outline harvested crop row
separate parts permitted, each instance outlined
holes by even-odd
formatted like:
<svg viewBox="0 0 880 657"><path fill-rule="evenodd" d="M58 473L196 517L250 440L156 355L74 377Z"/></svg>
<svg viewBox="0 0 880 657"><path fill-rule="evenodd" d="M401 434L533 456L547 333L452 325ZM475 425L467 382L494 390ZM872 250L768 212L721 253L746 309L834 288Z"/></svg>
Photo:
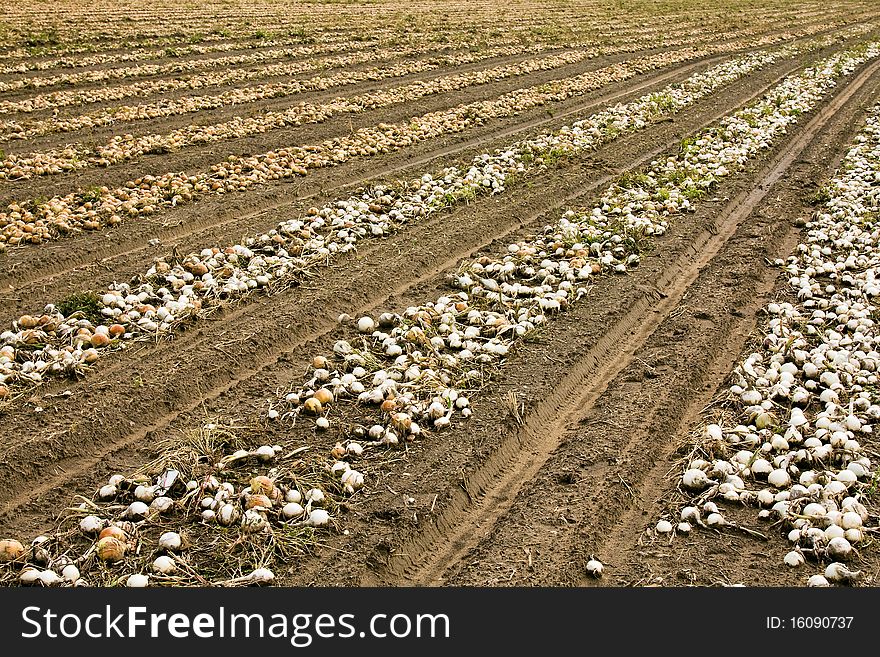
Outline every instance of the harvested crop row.
<svg viewBox="0 0 880 657"><path fill-rule="evenodd" d="M40 382L48 374L80 372L99 358L102 349L124 346L130 340L149 339L172 330L191 318L256 290L267 290L288 285L301 274L355 248L359 240L388 235L405 224L488 193L500 194L512 179L523 178L540 169L554 157L589 152L616 137L641 128L702 99L720 87L768 65L795 49L792 45L777 51L737 58L695 74L682 82L624 104L616 105L561 130L516 143L509 148L476 156L467 170L449 166L435 175L425 174L420 180L367 190L355 196L312 210L308 217L285 221L272 231L223 248L208 248L171 262L161 258L144 275L143 285L114 284L88 304L61 308L47 307L42 317L23 316L11 331L0 336L9 360L0 362L0 384L16 387ZM97 324L105 316L113 324Z"/></svg>
<svg viewBox="0 0 880 657"><path fill-rule="evenodd" d="M300 45L309 40L299 36L293 36L282 39L262 39L251 41L222 41L205 45L197 44L187 44L161 50L141 48L132 48L124 51L109 53L99 53L76 58L65 56L52 59L36 60L28 58L18 62L0 66L0 74L25 73L31 71L43 71L58 68L81 68L106 64L117 64L170 57L179 58L191 55L204 55L235 50L250 50L266 48L280 48ZM361 47L367 45L364 41L352 39L345 35L321 38L322 45L334 44L337 49L343 50L354 46ZM0 57L0 61L10 58L10 53L4 53ZM386 39L374 42L375 45L381 45ZM27 53L20 53L18 57L27 57Z"/></svg>
<svg viewBox="0 0 880 657"><path fill-rule="evenodd" d="M755 349L734 368L730 387L716 400L724 412L702 427L681 479L683 489L695 495L672 521L662 518L656 529L684 534L696 526L720 529L735 527L715 501L757 507L757 518L779 523L792 548L783 560L788 567L799 568L808 560L818 564L827 563L823 572L804 579L809 586L854 583L860 575L847 564L878 529L867 493L876 484L877 471L864 445L874 445L873 426L880 416L876 387L880 364L875 299L880 293L876 272L880 266L880 231L875 220L880 207L880 106L875 106L835 178L823 189L824 205L805 226L805 235L794 256L776 262L789 277L789 295L796 301L770 303L766 308L767 318L754 341Z"/></svg>
<svg viewBox="0 0 880 657"><path fill-rule="evenodd" d="M13 538L3 541L2 582L54 586L101 585L238 585L271 583L275 577L271 567L277 559L290 560L313 539L312 532L331 524L343 500L368 484L369 467L388 447L405 440L428 439L458 416L467 417L472 412L463 388L477 388L488 371L500 365L509 348L578 298L578 285L598 273L636 264L630 259L646 224L630 218L642 210L653 211L642 198L640 207L609 207L606 203L586 212L566 212L557 225L509 247L504 257L476 259L452 278L459 291L396 315L357 319L361 348L344 339L334 343L334 361L317 355L304 387L287 392L281 404L291 407L290 416L317 415L319 428L329 428L328 405L337 411L349 398L380 406L374 426L352 425L326 457L302 459L303 450L266 445L247 450L232 430L212 424L192 434L160 446L160 457L133 477L113 476L94 496L63 514L57 530L26 545ZM861 62L880 55L880 46L864 52L839 54L787 80L738 116L772 118L760 126L778 136L799 112L810 110L833 85L833 80L853 70ZM770 145L763 132L746 129L726 134L732 149L740 154L732 168ZM688 153L703 165L724 149L701 159L695 149ZM688 210L679 199L665 213ZM233 545L245 548L233 555L234 569L227 559ZM656 162L655 171L669 171L668 162ZM698 168L691 173L704 179L710 174ZM740 125L739 119L725 123L728 131ZM269 417L286 418L273 407ZM662 232L664 216L654 233ZM613 186L610 198L622 188Z"/></svg>
<svg viewBox="0 0 880 657"><path fill-rule="evenodd" d="M315 69L350 65L390 59L392 55L376 56L364 59L367 53L359 52L361 57L353 53L349 62L341 56L326 58L317 65L304 69L297 68L305 64L278 64L251 71L236 69L230 72L190 76L179 80L159 80L85 91L70 90L48 93L17 101L0 101L0 114L26 113L94 102L119 100L127 97L185 89L196 89L258 79L263 77L291 75ZM684 35L659 41L652 36L627 40L618 44L597 46L594 42L570 42L565 44L565 48L583 48L595 50L597 55L619 52L635 52L649 48L676 46L694 41L690 36ZM742 30L712 36L713 41L737 38L742 48L764 46L826 30L828 26L812 25L801 30L772 33L757 39L749 39L748 35L756 30ZM501 51L495 56L512 55L522 52L539 52L563 47L551 42L537 42L524 48L518 40L509 38L495 40L487 47L494 49L503 48L504 44L510 44L507 51ZM397 56L413 56L429 52L438 46L398 46ZM851 30L867 30L869 25L864 24L847 28Z"/></svg>
<svg viewBox="0 0 880 657"><path fill-rule="evenodd" d="M359 340L338 340L333 346L334 361L317 355L307 381L281 398L282 412L273 404L271 417L318 416L321 430L331 427L326 410L328 404L349 399L382 407L368 435L374 441L395 444L402 439L413 440L426 429L447 427L456 415L469 416L469 400L459 401L467 389L473 390L485 376L485 369L496 367L516 344L580 298L588 281L601 272L622 273L639 264L639 252L649 236L665 234L671 217L693 210L691 201L704 195L717 181L745 168L746 163L771 147L802 114L816 107L835 85L835 79L852 72L860 64L880 56L880 42L861 50L840 53L784 80L761 99L725 119L684 146L679 154L653 162L644 174L627 174L610 187L593 209L566 211L556 226L547 226L543 233L509 246L505 257L481 257L450 277L453 288L461 290L419 307L410 307L401 315L386 313L375 321L367 316L356 321ZM701 469L689 471L682 483L692 488L690 478L698 471L701 489L708 475ZM790 345L789 336L781 336L776 343ZM873 185L876 174L873 168L868 175ZM878 290L869 272L871 290Z"/></svg>
<svg viewBox="0 0 880 657"><path fill-rule="evenodd" d="M314 53L317 48L328 48L338 51L376 47L384 47L400 41L400 35L393 32L384 34L370 34L369 40L361 36L345 35L326 36L320 39L321 46L316 46L314 42L301 36L294 36L283 39L262 39L255 41L223 41L206 45L190 44L159 50L143 48L111 53L101 53L78 58L63 57L36 61L29 58L13 64L0 65L0 74L26 73L30 71L44 71L59 68L81 68L106 64L119 64L147 60L173 58L177 59L192 55L205 55L233 50L280 49L295 47L311 48L308 54ZM630 28L614 32L614 41L599 41L581 42L583 47L594 47L600 49L613 43L632 42L644 42L644 37L651 37L660 45L666 45L663 28L654 28L645 33L644 29ZM460 48L475 47L474 43L468 41L463 33L451 43L448 35L444 33L426 34L426 40ZM678 32L677 41L706 35L705 27L689 27ZM491 47L510 37L506 36L502 38L487 38L480 41L481 47ZM44 82L36 86L47 86ZM0 61L7 57L0 55ZM290 55L281 55L278 59Z"/></svg>
<svg viewBox="0 0 880 657"><path fill-rule="evenodd" d="M363 70L345 70L300 81L267 83L240 88L233 88L215 95L190 96L146 104L100 109L90 113L65 119L45 119L29 122L9 120L0 122L0 140L32 138L46 134L110 125L118 121L134 121L190 113L232 105L236 106L266 99L281 98L306 92L324 90L366 81L377 81L435 70L447 66L457 66L474 63L500 56L512 54L512 50L504 49L470 53L459 53L421 60L402 62L384 67L373 67ZM517 54L537 53L542 51L541 46L531 50L523 48L517 49Z"/></svg>
<svg viewBox="0 0 880 657"><path fill-rule="evenodd" d="M362 7L336 7L328 14L308 7L286 8L284 12L272 7L268 16L256 10L246 13L232 12L228 6L220 7L200 4L198 13L167 6L161 11L146 11L141 7L127 6L123 12L114 6L91 15L73 14L61 23L54 8L32 7L23 15L5 14L6 23L12 27L6 38L15 44L16 34L22 41L28 37L36 24L50 27L53 39L48 50L91 50L95 48L125 46L126 41L154 39L164 43L178 43L217 36L304 33L320 36L350 29L352 25L368 33L383 29L403 15L401 8L388 7L382 11L365 12ZM721 25L779 20L784 24L806 20L821 21L827 24L847 18L871 8L869 2L848 2L814 12L805 12L783 5L759 9L708 8L697 12L683 10L680 5L658 8L652 3L641 8L632 7L625 13L612 11L613 4L604 2L589 7L580 2L577 11L562 11L528 3L508 4L508 12L487 11L482 3L443 4L443 9L407 6L406 13L410 25L421 37L432 32L451 30L444 18L461 11L476 28L521 33L525 38L546 37L564 38L573 32L610 33L633 26L654 26L673 19L678 25L698 24Z"/></svg>
<svg viewBox="0 0 880 657"><path fill-rule="evenodd" d="M30 120L0 120L0 141L31 138L50 134L110 125L118 121L132 121L176 115L231 105L240 105L264 99L279 98L311 90L324 89L367 80L376 81L431 69L419 68L421 62L406 62L390 67L369 69L365 71L342 71L331 76L323 76L304 81L269 83L240 88L235 88L213 95L189 96L183 98L159 101L154 103L104 108L80 115L61 118ZM807 36L819 30L801 30L796 33L774 33L772 37L763 38L751 43L737 40L741 47L759 47ZM634 42L615 47L606 46L590 51L593 56L606 55L633 51ZM860 36L874 28L872 24L865 23L839 32L841 38ZM687 37L664 40L663 47L675 47L687 42ZM543 52L546 47L530 50L522 49L521 54Z"/></svg>
<svg viewBox="0 0 880 657"><path fill-rule="evenodd" d="M112 68L42 77L27 77L0 83L0 92L8 92L23 89L36 89L50 86L86 84L151 76L172 75L206 69L235 67L305 56L312 56L341 50L334 44L310 44L235 55L180 61L172 61L166 64L147 64L130 67ZM377 46L377 42L366 42L363 46L371 50Z"/></svg>
<svg viewBox="0 0 880 657"><path fill-rule="evenodd" d="M207 38L257 36L271 34L303 33L318 38L342 32L364 32L389 31L389 22L401 11L363 13L356 11L352 13L336 8L330 16L305 9L290 15L269 17L256 12L247 16L247 22L258 18L260 27L235 24L218 25L216 21L222 17L224 21L243 20L243 15L233 16L226 6L221 12L215 7L204 6L196 16L165 7L164 11L145 14L130 7L120 14L113 10L99 15L77 17L76 30L67 34L72 40L59 40L58 27L53 27L54 44L47 44L43 51L64 53L89 52L102 48L120 48L135 41L156 42L162 45L180 45ZM421 14L412 24L419 39L428 34L456 31L441 19L447 12L465 11L474 25L504 27L503 32L517 32L527 37L544 36L571 31L597 32L598 15L593 12L561 15L542 7L519 5L521 13L511 10L513 16L521 15L522 19L513 20L494 11L487 14L479 4L453 6L446 3L444 12L433 11L432 15ZM17 28L26 36L36 24L53 23L57 16L54 11L44 12L30 7ZM601 26L611 34L637 26L645 31L645 23L628 16L619 15L614 18L602 17ZM755 11L750 17L783 19L787 22L802 19L798 11L785 12L783 16L773 12ZM9 56L20 57L32 54L26 49L20 48L9 52ZM708 19L716 23L727 14L716 10ZM683 24L693 23L688 13L677 12ZM14 25L16 17L7 12L4 17L7 25ZM564 20L565 30L560 29L560 20ZM811 14L805 19L816 19ZM149 34L143 31L149 25Z"/></svg>
<svg viewBox="0 0 880 657"><path fill-rule="evenodd" d="M266 133L272 130L311 123L319 123L339 114L352 114L412 101L428 96L534 73L551 70L593 58L595 53L581 50L491 68L439 77L426 81L422 80L385 90L348 97L338 97L320 105L302 104L283 111L268 111L249 118L236 117L218 124L189 126L166 134L153 134L137 137L130 135L115 136L108 143L94 147L78 144L69 144L64 149L10 156L0 160L0 179L15 180L26 179L36 176L57 174L94 166L109 166L148 154L172 151L192 146Z"/></svg>
<svg viewBox="0 0 880 657"><path fill-rule="evenodd" d="M167 93L173 91L208 88L276 76L290 76L332 68L340 68L407 57L430 55L423 64L429 66L438 59L460 57L467 61L469 57L481 56L485 58L515 55L524 51L522 46L498 46L476 53L466 53L430 54L437 50L437 46L418 45L380 51L358 51L343 55L336 55L300 62L272 64L255 69L235 69L171 79L151 80L124 85L85 90L65 90L35 96L21 100L0 102L0 114L25 113L74 105L118 100L130 97ZM538 53L544 46L531 46Z"/></svg>
<svg viewBox="0 0 880 657"><path fill-rule="evenodd" d="M87 194L73 193L38 204L25 200L9 204L8 212L0 213L0 245L35 244L80 230L95 230L104 225L118 225L126 217L153 214L163 208L178 206L208 194L216 195L245 190L276 180L305 175L312 169L334 166L355 158L391 153L411 145L447 134L453 134L498 118L515 115L525 110L584 94L611 83L623 81L645 72L725 50L727 45L699 50L689 49L663 53L616 64L578 76L503 94L496 99L467 103L450 109L433 112L395 124L381 124L313 145L290 147L248 157L231 156L225 161L195 175L168 173L158 176L144 176L123 187L113 190L103 187Z"/></svg>

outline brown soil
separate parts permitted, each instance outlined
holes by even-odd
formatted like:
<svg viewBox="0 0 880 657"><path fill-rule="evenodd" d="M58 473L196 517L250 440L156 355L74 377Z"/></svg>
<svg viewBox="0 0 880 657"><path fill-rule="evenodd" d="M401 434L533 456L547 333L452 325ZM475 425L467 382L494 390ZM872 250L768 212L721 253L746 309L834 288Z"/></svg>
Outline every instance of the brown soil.
<svg viewBox="0 0 880 657"><path fill-rule="evenodd" d="M744 513L741 522L768 535L766 542L741 534L699 532L667 544L645 532L673 499L678 450L742 352L765 302L780 295L778 273L766 261L789 254L799 238L795 220L812 212L806 199L833 170L880 87L880 63L873 63L841 82L819 110L803 118L776 149L722 187L696 213L680 217L632 274L602 278L572 310L556 319L540 339L515 351L491 384L473 398L474 418L460 426L396 452L366 471L370 484L351 499L336 531L281 577L285 585L594 585L584 575L585 562L595 554L608 568L600 585L804 584L806 569L788 572L781 563L786 541ZM151 458L157 441L219 418L239 424L252 444L308 445L324 453L339 436L263 420L270 400L285 386L301 380L310 358L347 332L334 321L338 315L400 309L443 294L446 274L477 253L494 253L516 237L540 229L560 208L589 203L618 172L642 165L757 95L808 60L785 61L733 84L669 120L613 142L583 160L569 161L507 192L409 226L387 239L372 241L292 288L223 310L156 345L141 344L106 358L84 379L51 382L0 413L4 429L0 450L0 535L32 536L44 530L77 493L90 496L109 474L135 470ZM364 180L410 175L569 122L578 115L683 78L708 60L638 78L540 112L529 113L387 157L342 166L244 195L200 202L152 221L9 253L0 263L0 323L72 291L134 276L157 252L144 243L159 236L162 252L219 244L266 228L309 205L339 197ZM863 566L870 584L880 572L880 558L866 550ZM400 107L401 115L415 114L416 104Z"/></svg>

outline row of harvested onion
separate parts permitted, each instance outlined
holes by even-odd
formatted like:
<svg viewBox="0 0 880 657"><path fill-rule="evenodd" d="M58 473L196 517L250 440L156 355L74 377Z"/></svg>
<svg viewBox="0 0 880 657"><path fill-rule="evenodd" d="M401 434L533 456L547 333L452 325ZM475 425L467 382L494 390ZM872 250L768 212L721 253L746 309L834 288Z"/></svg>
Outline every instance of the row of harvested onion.
<svg viewBox="0 0 880 657"><path fill-rule="evenodd" d="M731 524L723 515L724 502L755 507L758 519L777 522L792 547L783 560L791 569L826 562L823 573L806 578L807 585L852 584L862 573L848 564L879 529L877 513L867 508L878 475L864 444L873 442L873 425L880 417L880 399L875 392L880 364L880 336L874 316L880 288L880 238L873 219L880 210L880 106L875 106L833 180L824 188L825 202L806 225L803 238L792 257L776 262L789 278L784 300L768 304L755 351L743 359L732 372L732 386L720 397L726 412L703 427L682 477L682 486L695 496L682 511L678 531L703 524L722 529Z"/></svg>
<svg viewBox="0 0 880 657"><path fill-rule="evenodd" d="M357 113L415 100L427 96L461 89L540 71L547 71L589 59L594 56L591 51L577 50L495 67L423 80L388 89L347 97L338 97L321 104L299 104L287 110L262 112L247 118L237 116L233 119L214 124L192 125L163 134L133 135L117 135L102 145L68 144L64 149L9 155L0 160L0 179L17 180L72 171L94 166L108 166L134 159L146 154L169 152L192 146L262 134L277 129L325 121L336 115ZM305 87L306 83L285 83L287 87ZM408 73L410 66L400 65Z"/></svg>
<svg viewBox="0 0 880 657"><path fill-rule="evenodd" d="M116 282L94 300L101 316L108 318L99 325L80 315L63 316L54 306L47 306L42 314L21 317L11 330L0 334L0 384L4 398L11 395L10 389L31 385L52 374L79 373L98 360L102 349L124 347L130 340L145 339L174 330L180 324L220 304L240 298L255 290L271 291L273 287L341 253L352 251L361 239L388 235L407 223L487 193L501 193L512 176L524 177L546 166L543 159L550 153L575 155L588 152L619 135L639 129L703 98L719 87L771 63L794 48L788 45L785 49L736 58L693 75L681 83L610 108L560 130L516 143L508 148L475 156L468 168L448 167L434 176L426 173L420 180L370 188L352 197L310 210L306 217L283 221L272 231L223 248L207 248L175 260L161 258L149 269L138 287Z"/></svg>
<svg viewBox="0 0 880 657"><path fill-rule="evenodd" d="M694 59L727 48L730 44L701 50L687 49L656 54L611 65L588 73L506 93L494 99L467 103L449 109L432 112L394 124L380 124L317 144L280 149L253 156L241 157L232 156L195 175L173 171L159 176L147 175L115 190L103 187L88 193L71 193L36 204L29 200L11 203L0 216L0 245L37 244L61 235L120 224L125 218L151 215L161 210L191 202L194 198L247 190L278 180L307 174L310 169L330 167L358 158L391 153L418 143L478 126L491 120L514 115L533 108L562 101L670 64ZM795 50L816 46L813 42L789 47Z"/></svg>
<svg viewBox="0 0 880 657"><path fill-rule="evenodd" d="M471 414L467 391L478 387L487 369L499 366L512 347L582 296L589 281L600 272L623 273L639 264L639 242L648 236L663 235L672 216L693 210L693 201L722 179L741 170L760 153L769 149L799 117L817 106L841 76L851 73L859 64L880 56L880 42L837 54L796 75L789 76L758 100L703 132L677 154L653 162L642 175L626 175L610 187L593 208L566 211L555 226L547 226L542 233L510 245L502 258L483 256L460 268L449 280L460 290L423 305L408 308L402 313L359 318L355 324L361 338L336 341L332 357L316 356L306 382L287 392L281 402L288 410L272 406L269 418L317 416L319 430L332 427L327 408L348 399L381 409L367 432L371 438L392 444L417 438L426 430L448 427L457 413L465 417Z"/></svg>

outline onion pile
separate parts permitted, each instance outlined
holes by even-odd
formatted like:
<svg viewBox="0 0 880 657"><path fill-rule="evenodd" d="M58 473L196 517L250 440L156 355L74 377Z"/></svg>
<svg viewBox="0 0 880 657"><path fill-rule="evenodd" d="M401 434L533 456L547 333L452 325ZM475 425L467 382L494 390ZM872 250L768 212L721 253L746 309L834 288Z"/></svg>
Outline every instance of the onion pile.
<svg viewBox="0 0 880 657"><path fill-rule="evenodd" d="M691 460L682 482L685 488L699 493L699 501L714 497L759 508L758 518L779 520L792 549L783 560L788 567L798 568L808 561L832 561L823 574L810 577L807 585L850 584L860 576L840 562L850 561L872 531L878 531L876 516L866 508L866 495L878 473L863 444L873 439L873 425L880 417L880 401L875 392L880 364L880 337L874 317L880 286L880 236L871 218L880 210L880 109L877 105L846 156L837 175L825 189L827 201L806 226L804 237L793 256L777 262L788 275L792 301L769 303L760 349L744 358L734 370L728 396L732 409L722 425L710 424L698 449L707 457Z"/></svg>
<svg viewBox="0 0 880 657"><path fill-rule="evenodd" d="M239 68L167 79L151 80L87 90L65 90L46 93L20 100L0 101L0 114L25 113L91 103L115 101L130 97L169 93L175 91L202 89L272 77L286 77L333 68L342 68L409 57L429 55L426 60L400 64L396 69L398 75L434 69L442 65L454 65L491 57L509 56L525 52L522 45L502 45L477 53L466 52L442 54L432 54L438 47L433 44L424 44L417 46L390 46L380 50L369 49L297 62L283 62L271 64L254 69ZM359 77L353 72L342 72L342 85L372 77ZM536 51L553 47L539 45L531 47ZM315 90L322 87L315 85Z"/></svg>
<svg viewBox="0 0 880 657"><path fill-rule="evenodd" d="M4 82L0 81L0 93L24 89L34 89L51 86L97 83L113 80L164 75L175 75L186 72L217 68L229 68L304 56L311 56L339 50L336 44L310 44L291 47L262 50L257 52L219 57L184 60L178 60L163 64L146 64L127 67L109 67L96 70L47 76L31 76ZM311 65L310 70L325 66L324 61Z"/></svg>
<svg viewBox="0 0 880 657"><path fill-rule="evenodd" d="M152 49L140 48L132 48L122 52L105 52L76 57L73 51L56 58L39 60L29 59L15 63L0 66L0 74L23 73L30 71L43 71L58 68L79 68L109 64L114 64L155 59L164 53ZM277 48L299 44L303 40L299 37L287 37L289 38L262 39L254 41L223 41L206 44L193 44L179 45L174 48L174 57L184 57L188 55L203 55L234 50L266 48ZM322 39L321 44L312 46L306 54L314 53L316 48L323 52L328 44L334 44L332 51L349 49L356 45L344 37L333 37L329 36ZM357 42L357 47L372 47L383 44L385 39L368 42ZM28 52L22 52L18 56L28 57ZM5 52L3 59L8 58L9 53Z"/></svg>

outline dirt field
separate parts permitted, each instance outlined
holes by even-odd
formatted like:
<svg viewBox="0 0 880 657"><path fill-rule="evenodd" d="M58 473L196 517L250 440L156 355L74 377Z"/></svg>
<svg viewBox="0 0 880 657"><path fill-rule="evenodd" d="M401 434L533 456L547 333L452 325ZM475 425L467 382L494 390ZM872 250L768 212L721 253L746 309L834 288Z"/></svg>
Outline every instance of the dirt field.
<svg viewBox="0 0 880 657"><path fill-rule="evenodd" d="M379 14L355 3L311 5L293 12L274 3L206 5L196 17L160 6L83 14L72 1L41 9L16 3L0 33L0 156L9 178L0 180L0 347L10 345L0 382L0 538L21 541L25 554L0 566L0 582L17 586L26 569L58 570L73 562L90 585L123 585L130 573L151 573L151 586L217 585L267 566L279 585L504 586L804 586L832 560L786 538L797 514L759 520L757 504L723 500L722 490L686 491L681 482L710 422L760 433L759 420L722 423L737 412L734 369L767 341L769 305L804 301L778 262L799 253L830 182L880 102L880 11L873 2L725 2L711 8L687 2L573 3L522 1L523 10L500 16L489 3L467 3L467 25L426 5L415 8L388 0ZM449 342L441 311L407 315L406 310L469 289L468 310L491 308L491 295L457 284L472 265L521 255L566 212L608 208L607 189L638 190L635 175L710 141L714 126L781 89L803 105L780 132L756 119L750 139L767 141L714 179L659 231L628 228L636 260L611 255L610 226L599 251L564 255L594 269L517 335L516 293L506 300L508 332L477 332L479 344L503 344L503 353L448 367L452 381L433 378ZM586 145L530 152L494 193L462 194L359 239L352 250L316 249L304 234L319 210L382 185L412 191L448 166L465 173L479 158L542 139L611 108L632 116L653 93L649 119L612 130L597 122ZM184 300L200 299L157 328L97 311L116 283L156 283L155 262L178 265L206 282ZM194 261L264 233L303 259L242 293L214 293ZM852 585L875 586L879 578L877 438L850 428L844 465L862 455L875 463L841 494L811 492L817 500L857 499L866 513L848 568L862 571ZM394 411L358 401L356 387L329 380L347 373L333 349L343 339L365 354L360 390L395 361L380 337L355 325L365 315L383 326L382 313L402 316L403 384L386 396ZM186 99L309 80L327 78L299 92L170 113L61 130L60 124L134 105L159 108ZM184 136L238 118L258 124L271 112L332 105L333 115L216 138ZM178 130L180 144L104 165L61 154L67 147L83 153L149 136L157 143ZM91 548L97 537L77 528L86 514L120 526L127 536L127 559L104 563ZM180 471L170 512L131 512L135 486L150 487L168 468ZM659 532L662 517L677 525L681 509L701 493L716 501L725 525ZM235 520L225 526L203 513L213 477L231 482ZM870 411L849 403L865 390L876 405L878 388L853 381L836 390L843 416L867 425ZM152 572L160 533L185 534L173 575ZM330 426L322 431L304 404L324 368L333 398L322 408ZM270 508L247 515L257 474L271 477ZM218 468L221 457L276 444L277 454ZM360 224L356 214L343 224L310 228L326 245ZM52 373L44 346L69 347L77 363ZM524 73L500 69L568 52L572 60ZM771 430L782 436L795 403L776 400ZM339 84L333 75L400 65L399 71ZM823 74L832 82L809 91L813 72L836 57L853 59ZM37 173L27 158L73 162L73 170ZM427 407L450 388L468 404L444 396L447 427ZM63 305L92 322L65 333ZM406 436L394 414L406 410L423 432ZM89 102L59 102L70 90L108 96ZM788 568L782 560L791 550L808 554L806 565ZM876 189L863 200L870 223L880 210ZM106 344L96 338L99 323L121 327ZM796 478L806 467L787 460L773 465ZM343 469L356 468L363 480L346 491ZM199 86L163 90L161 84L197 77ZM277 63L302 65L300 74L272 74ZM811 424L824 407L817 399L803 406ZM125 477L107 497L96 493L116 474ZM591 558L605 564L601 580L587 574ZM240 70L248 72L219 85L210 76ZM25 376L36 359L43 362L40 382ZM262 57L214 66L212 57ZM337 66L320 58L366 54ZM373 93L376 105L340 106ZM129 215L116 202L144 197ZM113 91L135 83L149 85L127 96ZM742 473L748 491L767 487ZM290 518L280 498L287 502L304 506ZM376 424L386 432L372 439L364 433ZM353 441L367 448L359 455L344 448ZM316 487L327 499L305 504ZM167 176L166 188L142 178ZM407 200L406 213L428 193ZM17 138L16 129L44 133ZM326 508L329 521L309 514Z"/></svg>

